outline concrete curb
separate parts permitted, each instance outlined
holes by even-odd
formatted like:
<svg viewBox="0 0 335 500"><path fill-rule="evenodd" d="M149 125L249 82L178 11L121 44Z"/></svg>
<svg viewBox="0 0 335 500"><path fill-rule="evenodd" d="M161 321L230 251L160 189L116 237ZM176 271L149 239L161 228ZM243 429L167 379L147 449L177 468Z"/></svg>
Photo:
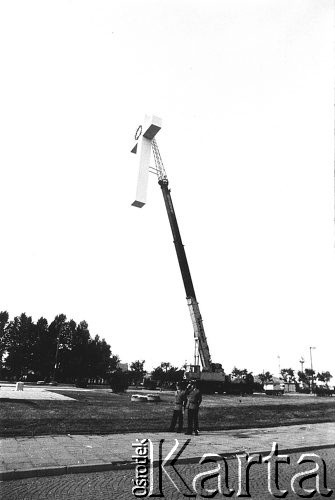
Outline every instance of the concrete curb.
<svg viewBox="0 0 335 500"><path fill-rule="evenodd" d="M116 462L89 464L77 464L65 466L59 466L24 469L9 470L0 472L0 481L7 481L23 479L27 478L52 476L68 474L101 472L117 470L127 470L132 469L135 465L133 461L114 461ZM303 453L317 449L324 449L335 448L335 443L333 444L308 446L283 449L280 450L281 454L286 454L299 452ZM177 463L184 464L192 464L199 463L201 456L196 457L180 458ZM229 460L234 458L241 453L244 454L242 451L240 452L233 452L221 453L220 456ZM271 450L264 451L254 451L247 454L251 455L253 454L268 455ZM154 461L154 468L159 465L158 461ZM165 463L168 465L172 463L172 460Z"/></svg>

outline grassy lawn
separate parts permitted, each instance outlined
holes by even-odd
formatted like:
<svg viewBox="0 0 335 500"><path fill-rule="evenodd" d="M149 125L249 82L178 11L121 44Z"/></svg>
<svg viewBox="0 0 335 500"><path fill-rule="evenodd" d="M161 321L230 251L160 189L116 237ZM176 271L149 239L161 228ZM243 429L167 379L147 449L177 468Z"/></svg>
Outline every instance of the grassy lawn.
<svg viewBox="0 0 335 500"><path fill-rule="evenodd" d="M0 436L18 436L54 434L93 434L161 431L165 431L168 427L173 407L173 393L161 393L162 403L135 403L130 400L131 394L115 394L107 390L96 390L82 391L74 389L70 391L58 389L56 392L73 398L77 401L52 401L42 400L30 401L0 400ZM199 417L201 430L217 430L275 426L335 421L335 398L321 398L306 396L288 396L276 397L257 395L239 398L235 396L204 395Z"/></svg>

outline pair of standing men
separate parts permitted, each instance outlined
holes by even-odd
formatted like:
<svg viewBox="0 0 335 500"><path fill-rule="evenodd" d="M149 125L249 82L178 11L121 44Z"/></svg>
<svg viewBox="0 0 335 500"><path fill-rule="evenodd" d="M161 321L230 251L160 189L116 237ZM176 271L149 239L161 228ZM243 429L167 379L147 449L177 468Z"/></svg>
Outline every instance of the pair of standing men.
<svg viewBox="0 0 335 500"><path fill-rule="evenodd" d="M183 413L185 409L187 409L188 415L188 425L186 434L191 435L193 431L197 436L199 433L198 414L200 405L202 401L202 397L196 381L191 381L188 385L186 389L184 383L177 383L177 389L175 393L175 404L169 431L173 432L178 421L178 428L177 432L182 432L183 426Z"/></svg>

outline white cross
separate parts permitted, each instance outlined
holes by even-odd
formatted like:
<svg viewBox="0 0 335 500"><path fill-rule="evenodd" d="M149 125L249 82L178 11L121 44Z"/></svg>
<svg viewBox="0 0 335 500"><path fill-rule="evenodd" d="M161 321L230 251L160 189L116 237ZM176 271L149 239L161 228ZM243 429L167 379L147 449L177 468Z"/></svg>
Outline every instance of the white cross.
<svg viewBox="0 0 335 500"><path fill-rule="evenodd" d="M140 208L144 206L146 202L147 191L149 171L149 165L151 153L151 142L152 140L161 128L162 121L159 117L146 115L143 126L138 127L135 135L136 143L132 149L131 152L139 155L139 166L137 186L136 197L132 205Z"/></svg>

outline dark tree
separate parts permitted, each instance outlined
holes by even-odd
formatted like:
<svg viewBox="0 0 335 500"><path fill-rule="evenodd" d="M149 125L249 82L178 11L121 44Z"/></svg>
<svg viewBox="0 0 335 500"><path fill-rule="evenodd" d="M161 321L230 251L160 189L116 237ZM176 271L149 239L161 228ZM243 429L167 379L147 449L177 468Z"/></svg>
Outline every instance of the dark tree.
<svg viewBox="0 0 335 500"><path fill-rule="evenodd" d="M110 385L114 393L115 392L123 392L128 388L129 384L129 372L124 372L120 369L119 368L115 370L110 374L109 379Z"/></svg>
<svg viewBox="0 0 335 500"><path fill-rule="evenodd" d="M236 367L235 366L231 373L232 377L237 378L245 379L248 374L248 370L246 369L239 369Z"/></svg>
<svg viewBox="0 0 335 500"><path fill-rule="evenodd" d="M261 381L263 385L264 384L272 380L273 376L273 375L268 371L264 373L260 373L258 376L258 377Z"/></svg>
<svg viewBox="0 0 335 500"><path fill-rule="evenodd" d="M41 317L37 322L35 326L35 333L36 337L35 350L31 365L31 370L34 372L36 380L45 380L49 378L55 361L54 343L51 341L49 332L48 323L45 318Z"/></svg>
<svg viewBox="0 0 335 500"><path fill-rule="evenodd" d="M9 318L9 315L7 311L1 311L0 314L0 371L1 373L3 364L4 358L4 356L7 350L6 343L6 330Z"/></svg>
<svg viewBox="0 0 335 500"><path fill-rule="evenodd" d="M299 382L300 382L304 385L309 385L309 380L305 372L306 371L298 371L298 374L297 372Z"/></svg>
<svg viewBox="0 0 335 500"><path fill-rule="evenodd" d="M6 349L8 354L6 360L6 366L14 378L19 379L27 377L28 373L31 369L35 353L37 340L36 333L36 328L31 317L28 317L24 312L19 316L14 318L14 320L10 322L6 328L5 339Z"/></svg>
<svg viewBox="0 0 335 500"><path fill-rule="evenodd" d="M173 366L167 362L162 362L159 366L155 368L151 373L150 380L157 382L158 385L162 387L167 387L172 385L179 381L182 381L184 374L184 370Z"/></svg>
<svg viewBox="0 0 335 500"><path fill-rule="evenodd" d="M281 370L281 374L285 382L289 382L293 380L294 376L294 370L291 368L284 368L282 369Z"/></svg>
<svg viewBox="0 0 335 500"><path fill-rule="evenodd" d="M159 383L159 385L162 385L165 379L165 373L162 367L160 366L159 366L155 368L154 369L151 373L151 379Z"/></svg>
<svg viewBox="0 0 335 500"><path fill-rule="evenodd" d="M130 376L132 383L137 384L141 383L146 372L144 369L144 366L145 360L139 361L141 360L137 360L133 362L132 362L130 366Z"/></svg>
<svg viewBox="0 0 335 500"><path fill-rule="evenodd" d="M68 324L66 321L66 316L63 314L61 314L56 316L54 320L50 323L48 331L49 335L48 334L50 345L49 347L50 351L50 359L49 372L46 379L57 379L61 380L64 376L64 355L66 351L66 347L68 343Z"/></svg>
<svg viewBox="0 0 335 500"><path fill-rule="evenodd" d="M0 312L0 359L9 378L29 380L43 380L48 381L55 379L60 382L68 382L72 383L82 379L95 378L105 379L116 369L120 358L111 354L111 349L104 339L100 340L97 335L92 339L86 322L82 321L77 325L74 320L67 321L64 314L59 315L48 325L46 318L40 318L35 325L31 318L24 313L8 322L8 312Z"/></svg>
<svg viewBox="0 0 335 500"><path fill-rule="evenodd" d="M318 373L316 377L319 381L323 382L328 383L332 377L332 376L329 371L325 371L325 372Z"/></svg>

